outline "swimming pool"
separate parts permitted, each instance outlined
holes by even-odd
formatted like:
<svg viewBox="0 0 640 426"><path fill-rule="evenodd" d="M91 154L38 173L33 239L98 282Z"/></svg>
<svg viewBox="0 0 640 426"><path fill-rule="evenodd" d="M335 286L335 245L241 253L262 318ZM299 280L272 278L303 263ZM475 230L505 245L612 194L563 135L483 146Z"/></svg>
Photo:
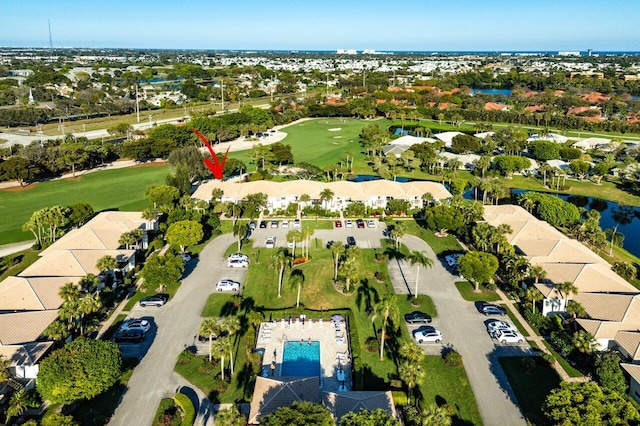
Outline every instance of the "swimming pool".
<svg viewBox="0 0 640 426"><path fill-rule="evenodd" d="M320 376L320 341L303 342L293 341L285 341L283 347L283 358L282 363L281 376L299 377Z"/></svg>

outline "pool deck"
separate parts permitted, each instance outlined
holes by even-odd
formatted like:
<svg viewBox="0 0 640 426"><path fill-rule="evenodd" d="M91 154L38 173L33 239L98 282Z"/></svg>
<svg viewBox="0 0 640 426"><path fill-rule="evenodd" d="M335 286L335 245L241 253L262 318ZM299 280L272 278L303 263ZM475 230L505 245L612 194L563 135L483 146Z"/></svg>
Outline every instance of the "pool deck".
<svg viewBox="0 0 640 426"><path fill-rule="evenodd" d="M256 350L264 350L262 365L262 374L266 377L280 377L282 362L283 345L285 341L301 342L301 344L307 344L308 340L320 341L320 368L321 374L320 381L322 390L333 392L348 390L352 389L351 370L351 357L348 350L346 325L343 321L339 322L312 320L307 319L303 324L299 319L290 321L286 320L261 323L256 346ZM338 375L344 375L344 382L346 389L341 387L341 383L338 379ZM342 365L342 373L338 372Z"/></svg>

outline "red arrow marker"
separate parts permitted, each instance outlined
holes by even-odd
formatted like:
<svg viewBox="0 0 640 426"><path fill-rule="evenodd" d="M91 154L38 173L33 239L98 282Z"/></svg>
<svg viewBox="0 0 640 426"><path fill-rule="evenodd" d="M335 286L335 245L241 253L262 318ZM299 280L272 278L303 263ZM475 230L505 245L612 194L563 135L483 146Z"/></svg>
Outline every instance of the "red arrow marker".
<svg viewBox="0 0 640 426"><path fill-rule="evenodd" d="M213 159L213 162L208 158L204 158L204 164L209 168L216 179L222 180L223 176L224 167L230 147L228 147L226 152L220 164L216 154L213 150L209 142L205 136L195 129L189 129L193 132L201 139L208 149Z"/></svg>

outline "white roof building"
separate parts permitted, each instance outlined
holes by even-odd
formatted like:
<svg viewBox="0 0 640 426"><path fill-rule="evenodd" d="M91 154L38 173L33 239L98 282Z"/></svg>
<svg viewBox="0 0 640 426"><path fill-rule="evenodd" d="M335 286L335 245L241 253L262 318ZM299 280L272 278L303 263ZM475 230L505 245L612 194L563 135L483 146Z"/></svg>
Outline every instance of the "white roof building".
<svg viewBox="0 0 640 426"><path fill-rule="evenodd" d="M443 142L444 142L446 147L451 147L452 143L452 139L456 136L463 134L462 132L453 131L451 132L446 132L435 134L432 136L435 138Z"/></svg>

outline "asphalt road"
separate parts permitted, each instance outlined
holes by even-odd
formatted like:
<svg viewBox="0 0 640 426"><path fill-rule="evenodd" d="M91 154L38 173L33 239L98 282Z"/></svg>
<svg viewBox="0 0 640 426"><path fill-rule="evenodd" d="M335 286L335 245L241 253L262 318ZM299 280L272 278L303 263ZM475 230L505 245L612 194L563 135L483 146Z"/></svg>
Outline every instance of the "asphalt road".
<svg viewBox="0 0 640 426"><path fill-rule="evenodd" d="M485 323L488 318L478 312L474 303L465 301L460 295L454 284L460 278L452 272L442 260L437 258L431 248L422 240L413 236L404 236L402 242L411 250L419 250L425 252L434 262L433 267L426 270L421 266L419 276L419 294L428 294L435 304L438 314L431 324L441 331L443 338L442 344L428 343L421 345L429 355L439 354L445 346L451 346L462 355L465 368L485 425L522 425L526 423L517 404L513 391L498 361L499 356L531 355L528 344L499 344L491 339L487 333ZM396 293L405 294L414 292L416 267L404 262L390 261L389 272ZM418 326L409 326L410 331Z"/></svg>
<svg viewBox="0 0 640 426"><path fill-rule="evenodd" d="M246 269L231 269L226 266L226 260L223 256L228 246L234 243L234 237L228 234L217 238L205 247L199 258L190 260L180 288L175 297L161 308L151 307L142 308L138 306L131 311L131 317L140 317L152 321L152 327L144 342L138 345L126 343L121 345L125 354L142 357L131 378L120 402L110 422L111 426L150 425L160 400L174 395L177 389L184 386L190 389L197 405L198 415L195 425L213 425L212 405L203 393L173 371L179 353L187 346L192 346L202 320L200 314L210 294L215 291L215 283L220 279L227 277L243 283Z"/></svg>

